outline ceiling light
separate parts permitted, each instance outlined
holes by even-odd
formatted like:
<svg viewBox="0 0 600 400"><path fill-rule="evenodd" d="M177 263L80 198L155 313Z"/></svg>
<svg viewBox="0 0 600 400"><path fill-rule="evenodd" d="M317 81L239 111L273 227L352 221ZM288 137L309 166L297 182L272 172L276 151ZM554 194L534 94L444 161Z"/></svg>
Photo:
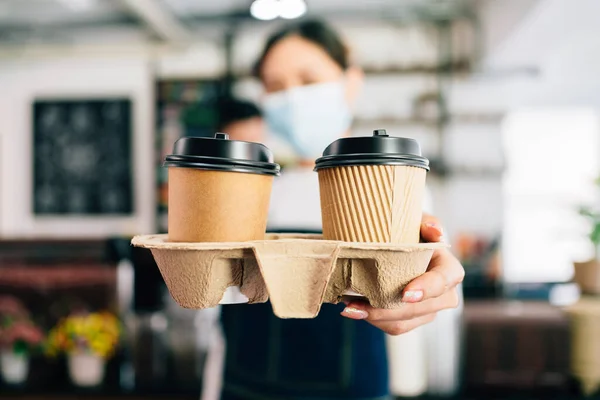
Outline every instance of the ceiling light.
<svg viewBox="0 0 600 400"><path fill-rule="evenodd" d="M63 4L65 6L75 11L85 11L89 10L95 6L97 2L96 0L59 0L59 2Z"/></svg>
<svg viewBox="0 0 600 400"><path fill-rule="evenodd" d="M295 19L300 17L306 13L307 9L307 5L304 0L280 0L279 9L279 17L286 19Z"/></svg>
<svg viewBox="0 0 600 400"><path fill-rule="evenodd" d="M272 20L280 16L280 3L276 0L255 0L252 4L250 8L250 12L253 17L260 20Z"/></svg>
<svg viewBox="0 0 600 400"><path fill-rule="evenodd" d="M305 0L255 0L250 7L250 12L253 17L260 20L272 20L279 17L286 19L295 19L300 17L306 13L307 7Z"/></svg>

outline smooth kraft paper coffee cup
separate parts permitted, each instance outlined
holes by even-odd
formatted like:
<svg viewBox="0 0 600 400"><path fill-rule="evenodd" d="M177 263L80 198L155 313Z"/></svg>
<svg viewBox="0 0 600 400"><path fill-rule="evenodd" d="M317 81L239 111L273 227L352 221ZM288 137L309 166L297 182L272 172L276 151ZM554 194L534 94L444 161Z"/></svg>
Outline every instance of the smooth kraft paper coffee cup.
<svg viewBox="0 0 600 400"><path fill-rule="evenodd" d="M175 142L173 154L166 157L164 166L168 167L168 232L169 242L236 242L263 239L266 231L267 219L273 179L280 173L280 166L273 162L273 156L270 150L262 144L229 140L226 134L218 133L212 138L186 137Z"/></svg>

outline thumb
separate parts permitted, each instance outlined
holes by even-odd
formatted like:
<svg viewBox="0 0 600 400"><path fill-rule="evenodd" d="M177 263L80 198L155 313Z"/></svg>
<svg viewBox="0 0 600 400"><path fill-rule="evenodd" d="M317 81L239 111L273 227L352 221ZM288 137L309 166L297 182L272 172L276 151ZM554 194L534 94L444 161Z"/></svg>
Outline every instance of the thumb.
<svg viewBox="0 0 600 400"><path fill-rule="evenodd" d="M423 214L420 230L421 237L423 241L428 242L439 242L443 241L444 231L439 220L437 218L427 214Z"/></svg>

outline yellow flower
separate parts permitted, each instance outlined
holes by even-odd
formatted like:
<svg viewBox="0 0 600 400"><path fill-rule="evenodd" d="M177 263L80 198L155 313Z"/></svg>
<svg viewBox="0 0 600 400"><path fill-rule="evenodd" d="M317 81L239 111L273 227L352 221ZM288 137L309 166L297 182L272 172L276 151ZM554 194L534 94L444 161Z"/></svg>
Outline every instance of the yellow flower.
<svg viewBox="0 0 600 400"><path fill-rule="evenodd" d="M50 355L62 352L69 352L77 350L76 343L78 347L84 342L88 350L102 357L106 358L113 354L118 344L121 332L120 321L113 315L107 312L91 313L85 316L70 316L60 321L51 331L48 336L46 353Z"/></svg>
<svg viewBox="0 0 600 400"><path fill-rule="evenodd" d="M90 349L96 354L102 357L106 356L109 350L106 345L102 343L97 341L94 341L90 343Z"/></svg>

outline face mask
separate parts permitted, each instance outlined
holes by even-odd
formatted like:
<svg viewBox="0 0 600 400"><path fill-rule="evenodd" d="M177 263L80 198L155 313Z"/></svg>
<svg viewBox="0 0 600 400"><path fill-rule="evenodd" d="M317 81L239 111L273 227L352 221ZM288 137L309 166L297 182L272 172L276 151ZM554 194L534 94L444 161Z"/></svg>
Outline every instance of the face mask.
<svg viewBox="0 0 600 400"><path fill-rule="evenodd" d="M340 80L335 82L316 84L294 88L266 96L264 104L265 118L270 130L290 144L299 156L308 159L318 158L329 144L343 135L350 127L352 117L345 96L345 89L344 82Z"/></svg>

